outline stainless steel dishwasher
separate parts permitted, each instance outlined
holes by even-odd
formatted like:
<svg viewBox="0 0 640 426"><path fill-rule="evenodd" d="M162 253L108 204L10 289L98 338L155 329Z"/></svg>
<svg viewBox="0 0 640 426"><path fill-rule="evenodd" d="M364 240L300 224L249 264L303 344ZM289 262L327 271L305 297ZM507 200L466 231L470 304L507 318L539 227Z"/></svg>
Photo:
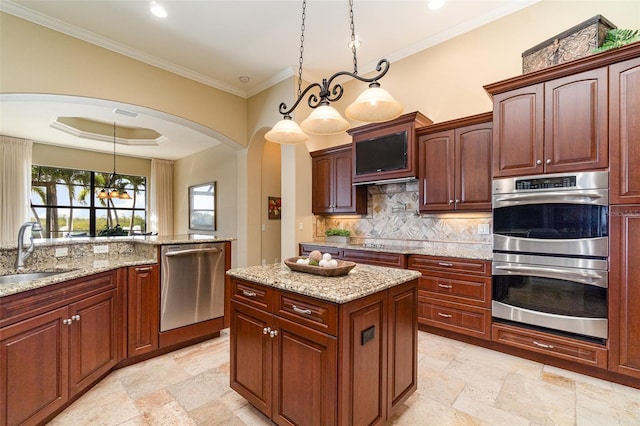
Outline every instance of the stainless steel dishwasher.
<svg viewBox="0 0 640 426"><path fill-rule="evenodd" d="M165 331L223 316L224 312L225 256L225 243L200 243L198 244L166 245L161 248L161 295L160 300L161 308L160 331Z"/></svg>

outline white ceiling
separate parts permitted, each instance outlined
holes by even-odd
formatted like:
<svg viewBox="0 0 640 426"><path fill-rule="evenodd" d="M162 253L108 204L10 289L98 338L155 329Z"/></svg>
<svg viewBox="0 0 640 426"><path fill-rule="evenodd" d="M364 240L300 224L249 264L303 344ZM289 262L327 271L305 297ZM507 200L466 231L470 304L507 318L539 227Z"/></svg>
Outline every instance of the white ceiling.
<svg viewBox="0 0 640 426"><path fill-rule="evenodd" d="M155 0L167 9L169 16L163 20L149 13L150 1L112 0L105 1L31 0L0 0L0 10L134 58L239 96L247 98L296 73L298 67L302 0L169 0ZM0 95L0 134L31 139L36 141L107 152L113 149L112 143L91 141L63 133L48 126L56 116L77 116L127 126L147 127L166 136L165 143L152 147L119 146L117 153L150 158L177 159L200 151L221 141L216 132L179 119L130 105L65 98L61 99ZM448 0L441 9L434 11L427 8L427 0L354 0L355 33L363 44L358 50L359 73L363 74L373 70L379 59L386 58L393 62L521 9L540 0ZM353 70L351 50L347 47L350 37L348 0L307 0L303 77L310 81L318 81L340 70ZM113 114L114 107L141 113L137 119ZM239 76L249 76L249 82L240 82Z"/></svg>

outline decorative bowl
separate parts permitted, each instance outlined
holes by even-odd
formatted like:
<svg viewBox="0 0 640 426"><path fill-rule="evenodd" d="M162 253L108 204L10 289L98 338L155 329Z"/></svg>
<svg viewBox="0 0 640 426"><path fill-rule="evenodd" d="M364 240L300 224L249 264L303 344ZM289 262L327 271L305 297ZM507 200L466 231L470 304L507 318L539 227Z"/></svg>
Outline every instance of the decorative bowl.
<svg viewBox="0 0 640 426"><path fill-rule="evenodd" d="M339 266L335 267L324 267L305 264L300 264L295 262L302 257L295 257L284 260L285 265L294 271L308 273L316 275L331 277L345 275L356 266L356 263L348 261L336 260Z"/></svg>

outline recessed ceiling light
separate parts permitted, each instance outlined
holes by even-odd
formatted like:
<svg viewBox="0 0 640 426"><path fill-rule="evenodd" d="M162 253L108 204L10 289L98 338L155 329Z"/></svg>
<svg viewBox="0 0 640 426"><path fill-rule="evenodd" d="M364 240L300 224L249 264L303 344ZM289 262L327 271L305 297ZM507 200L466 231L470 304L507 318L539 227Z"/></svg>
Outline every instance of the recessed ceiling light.
<svg viewBox="0 0 640 426"><path fill-rule="evenodd" d="M444 5L445 1L446 0L430 0L428 3L428 5L429 9L434 10L436 10L440 8Z"/></svg>
<svg viewBox="0 0 640 426"><path fill-rule="evenodd" d="M165 8L161 5L154 1L150 3L150 10L153 15L160 18L165 18L169 15L168 14Z"/></svg>

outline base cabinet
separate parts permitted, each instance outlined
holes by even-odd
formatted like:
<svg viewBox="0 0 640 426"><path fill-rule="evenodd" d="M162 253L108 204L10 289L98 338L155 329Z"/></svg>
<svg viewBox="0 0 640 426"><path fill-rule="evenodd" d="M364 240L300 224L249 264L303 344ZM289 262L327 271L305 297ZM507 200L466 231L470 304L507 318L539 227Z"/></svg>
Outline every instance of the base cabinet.
<svg viewBox="0 0 640 426"><path fill-rule="evenodd" d="M127 268L127 356L131 357L147 353L157 349L159 345L159 290L158 265L146 265Z"/></svg>
<svg viewBox="0 0 640 426"><path fill-rule="evenodd" d="M118 310L120 305L115 273L104 273L49 288L34 290L28 297L22 294L3 298L3 304L0 314L0 370L3 374L0 384L0 425L35 425L44 421L76 394L92 384L119 362L121 325Z"/></svg>
<svg viewBox="0 0 640 426"><path fill-rule="evenodd" d="M278 425L336 425L383 424L417 388L417 281L413 281L345 304L335 304L237 279L232 279L230 348L231 356L230 386Z"/></svg>

